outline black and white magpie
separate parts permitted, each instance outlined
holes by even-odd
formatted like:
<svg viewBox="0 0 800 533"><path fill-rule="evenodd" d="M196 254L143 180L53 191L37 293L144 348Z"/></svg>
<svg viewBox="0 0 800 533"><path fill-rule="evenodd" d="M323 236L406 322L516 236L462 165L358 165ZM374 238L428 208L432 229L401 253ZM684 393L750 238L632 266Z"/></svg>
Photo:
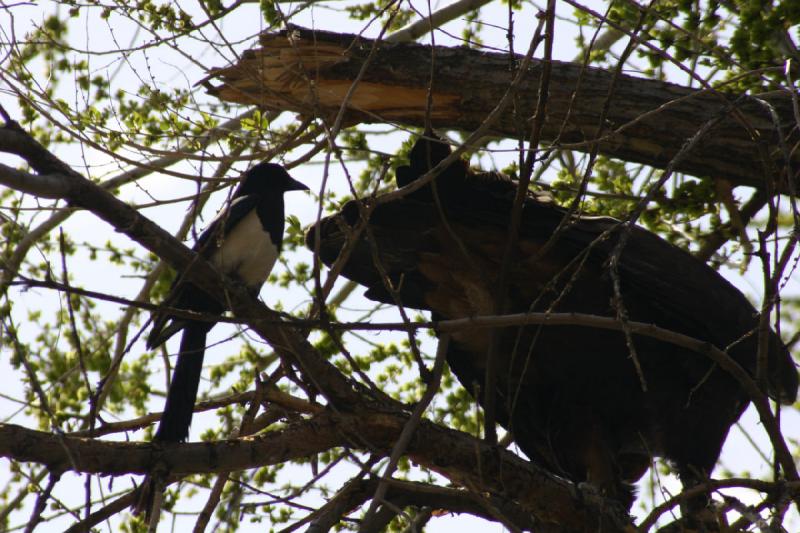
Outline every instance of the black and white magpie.
<svg viewBox="0 0 800 533"><path fill-rule="evenodd" d="M271 271L281 251L285 219L283 193L294 190L309 190L305 185L293 179L283 167L277 164L262 162L246 172L230 203L199 237L193 249L225 274L243 283L256 295ZM169 388L165 408L154 439L163 442L180 442L187 438L199 384L207 334L216 322L179 318L168 312L157 312L153 318L153 326L147 340L148 349L152 349L162 344L179 331L183 331L178 358ZM171 307L212 315L221 315L226 307L192 283L183 281L179 275L174 282L165 302Z"/></svg>

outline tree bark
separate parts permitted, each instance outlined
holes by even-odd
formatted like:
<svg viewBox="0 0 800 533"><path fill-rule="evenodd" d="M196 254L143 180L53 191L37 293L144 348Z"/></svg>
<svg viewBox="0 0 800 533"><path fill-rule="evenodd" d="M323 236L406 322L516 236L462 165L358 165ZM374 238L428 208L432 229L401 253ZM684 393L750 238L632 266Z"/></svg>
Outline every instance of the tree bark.
<svg viewBox="0 0 800 533"><path fill-rule="evenodd" d="M262 435L225 441L177 444L156 448L151 444L105 441L52 434L8 424L0 424L0 457L40 463L57 472L66 470L104 475L144 474L160 464L166 466L171 474L211 473L272 465L322 452L338 446L389 453L408 420L407 414L365 408L356 413L322 413L314 417ZM409 444L407 453L413 461L437 471L462 486L480 493L490 492L504 501L515 502L548 530L556 526L562 531L578 532L601 531L607 533L631 531L632 526L625 512L595 493L581 490L507 451L496 448L462 433L423 420Z"/></svg>
<svg viewBox="0 0 800 533"><path fill-rule="evenodd" d="M622 75L615 79L612 72L565 62L553 62L547 111L542 137L555 147L588 152L596 142L604 155L664 169L673 161L674 170L702 177L725 179L734 184L764 187L791 193L797 190L798 178L792 168L800 163L800 153L787 154L798 138L791 93L774 92L753 96L733 94L710 89L699 90L664 82ZM379 42L357 36L295 28L279 33L266 33L261 36L261 48L248 50L237 64L212 71L205 82L215 78L222 83L208 90L223 100L316 116L333 115L346 103L348 123L396 123L418 127L425 126L428 87L432 88L431 120L434 127L470 130L478 128L506 91L523 57L459 47L430 46L413 43ZM527 137L543 63L534 60L518 90L516 110L510 105L490 129L490 134L510 138ZM714 124L692 150L682 153L684 145L710 123ZM610 92L612 100L606 123L600 126L600 112ZM771 119L770 107L775 111L780 127ZM352 94L350 88L361 73L361 79ZM364 68L373 46L378 48ZM787 184L786 175L792 176L793 184Z"/></svg>

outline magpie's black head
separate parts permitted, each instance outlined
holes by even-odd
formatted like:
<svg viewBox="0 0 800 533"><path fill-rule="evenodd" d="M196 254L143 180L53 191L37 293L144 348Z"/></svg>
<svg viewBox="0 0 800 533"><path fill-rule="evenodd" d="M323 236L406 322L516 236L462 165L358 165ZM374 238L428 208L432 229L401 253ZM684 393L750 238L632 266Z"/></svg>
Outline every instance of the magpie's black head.
<svg viewBox="0 0 800 533"><path fill-rule="evenodd" d="M234 195L236 197L252 194L268 194L281 193L294 190L309 190L309 188L300 182L292 178L282 166L274 163L262 162L248 170L245 174L242 182Z"/></svg>

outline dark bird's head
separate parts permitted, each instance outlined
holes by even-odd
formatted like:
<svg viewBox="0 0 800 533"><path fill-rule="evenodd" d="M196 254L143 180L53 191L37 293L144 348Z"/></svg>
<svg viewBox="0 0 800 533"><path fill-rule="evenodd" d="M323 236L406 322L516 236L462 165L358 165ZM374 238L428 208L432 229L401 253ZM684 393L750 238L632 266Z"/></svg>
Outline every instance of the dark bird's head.
<svg viewBox="0 0 800 533"><path fill-rule="evenodd" d="M416 141L409 154L409 165L396 168L396 181L398 187L403 187L418 179L445 159L452 153L451 146L430 131ZM435 179L441 192L443 188L458 187L469 172L467 163L461 159L457 159L439 173ZM421 192L416 197L429 196L429 193Z"/></svg>
<svg viewBox="0 0 800 533"><path fill-rule="evenodd" d="M422 175L442 161L452 153L452 151L449 145L431 133L419 138L412 148L409 155L411 171L418 177Z"/></svg>
<svg viewBox="0 0 800 533"><path fill-rule="evenodd" d="M296 180L291 177L284 167L278 164L266 162L262 162L253 167L244 174L243 180L236 191L233 197L239 197L254 194L259 195L281 193L294 190L310 190L307 186Z"/></svg>

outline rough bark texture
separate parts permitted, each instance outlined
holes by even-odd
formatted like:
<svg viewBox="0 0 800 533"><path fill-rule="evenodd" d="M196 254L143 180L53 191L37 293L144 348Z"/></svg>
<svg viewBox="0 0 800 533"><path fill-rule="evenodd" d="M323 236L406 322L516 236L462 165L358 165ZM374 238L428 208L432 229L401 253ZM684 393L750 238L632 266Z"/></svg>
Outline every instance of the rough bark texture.
<svg viewBox="0 0 800 533"><path fill-rule="evenodd" d="M432 85L433 106L430 114L434 127L470 130L477 128L504 94L514 76L508 54L482 52L476 49L379 42L347 34L294 29L287 32L263 34L260 49L247 50L238 64L213 71L210 77L223 83L210 89L219 99L318 116L337 113L374 46L379 46L347 102L349 122L391 122L424 127L427 90ZM554 61L543 138L559 147L587 152L598 139L601 154L665 169L689 140L711 121L715 122L695 148L678 159L675 170L698 176L726 179L735 184L762 187L770 179L776 189L793 192L786 182L787 169L785 155L779 143L782 134L790 150L797 137L790 94L781 92L747 96L687 88L680 85L622 75L615 81L611 72ZM526 136L539 84L542 63L534 60L519 90L517 113L510 105L490 130L493 135L515 138ZM600 131L599 116L610 91L613 95L606 123ZM773 123L766 103L773 107L781 123L780 133ZM792 167L800 163L800 153L791 154ZM513 63L518 66L522 56L517 56ZM431 81L431 57L435 62ZM788 172L796 182L795 172Z"/></svg>
<svg viewBox="0 0 800 533"><path fill-rule="evenodd" d="M408 419L406 414L364 408L357 413L321 414L310 420L295 423L280 431L272 431L259 436L210 443L190 443L154 448L151 444L112 442L56 435L9 424L0 424L0 456L41 463L56 471L68 470L109 475L149 472L160 463L172 474L207 473L261 467L307 456L340 446L385 453L391 450ZM619 532L632 530L628 516L599 495L577 490L575 486L554 476L513 454L468 437L461 433L424 421L418 427L406 453L416 462L439 472L460 485L480 493L488 491L504 500L515 501L539 523L565 531Z"/></svg>

